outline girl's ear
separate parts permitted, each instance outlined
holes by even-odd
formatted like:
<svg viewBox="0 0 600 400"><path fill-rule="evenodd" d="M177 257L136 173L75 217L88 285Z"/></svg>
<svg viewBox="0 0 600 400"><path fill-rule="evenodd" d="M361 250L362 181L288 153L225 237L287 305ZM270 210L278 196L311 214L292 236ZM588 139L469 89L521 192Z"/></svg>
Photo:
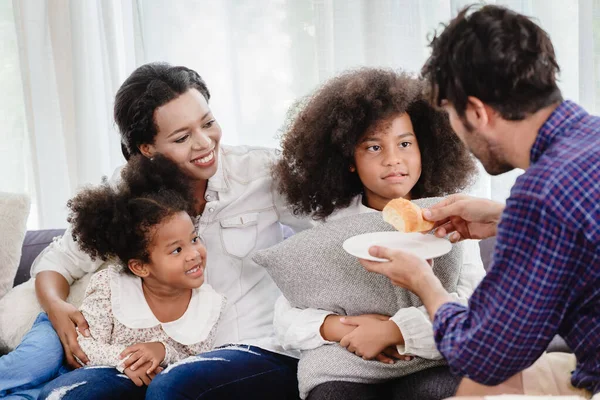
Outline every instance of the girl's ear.
<svg viewBox="0 0 600 400"><path fill-rule="evenodd" d="M146 277L149 275L149 271L147 265L140 260L136 259L131 259L133 260L129 260L128 265L127 265L130 271L137 276L138 276L142 278Z"/></svg>
<svg viewBox="0 0 600 400"><path fill-rule="evenodd" d="M138 147L142 155L147 156L145 157L151 158L155 155L156 151L154 145L150 144L142 144Z"/></svg>

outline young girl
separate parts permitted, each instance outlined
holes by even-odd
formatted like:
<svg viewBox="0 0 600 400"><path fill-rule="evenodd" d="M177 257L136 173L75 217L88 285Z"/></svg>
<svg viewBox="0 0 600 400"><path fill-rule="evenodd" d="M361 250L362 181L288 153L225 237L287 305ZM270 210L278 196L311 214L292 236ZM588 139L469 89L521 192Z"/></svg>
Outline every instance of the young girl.
<svg viewBox="0 0 600 400"><path fill-rule="evenodd" d="M299 106L299 110L291 116L282 141L282 158L274 169L281 191L298 214L310 214L321 220L339 218L359 213L380 211L393 198L417 199L444 195L460 191L468 185L475 172L474 161L451 129L447 116L427 103L422 93L424 86L409 75L381 69L362 69L343 74L329 81ZM369 315L345 318L324 310L292 308L285 298L281 297L276 306L275 326L282 344L289 349L307 350L336 342L367 359L375 358L383 362L392 362L392 355L403 358L417 356L432 359L442 358L435 347L432 326L424 308L404 308L393 316ZM392 398L437 399L453 395L457 382L444 366L427 370L387 383L371 385L351 382L329 382L318 386L310 392L308 399L351 399ZM484 274L477 243L470 243L464 252L464 257L456 295L458 300L465 302Z"/></svg>
<svg viewBox="0 0 600 400"><path fill-rule="evenodd" d="M72 234L80 248L94 259L110 260L112 265L95 274L91 279L80 309L89 324L89 332L79 332L78 341L88 359L86 367L101 366L113 367L98 372L97 368L83 368L62 376L47 385L42 392L42 398L60 392L61 388L69 387L69 396L85 397L94 389L84 384L91 374L117 375L119 370L129 378L111 389L116 396L127 396L131 398L144 398L146 387L161 369L188 357L211 350L214 342L218 322L226 300L203 281L206 262L206 250L199 237L189 213L194 210L194 199L189 180L173 162L161 156L151 159L141 156L134 156L122 172L122 181L115 187L106 182L98 187L85 189L68 202Z"/></svg>

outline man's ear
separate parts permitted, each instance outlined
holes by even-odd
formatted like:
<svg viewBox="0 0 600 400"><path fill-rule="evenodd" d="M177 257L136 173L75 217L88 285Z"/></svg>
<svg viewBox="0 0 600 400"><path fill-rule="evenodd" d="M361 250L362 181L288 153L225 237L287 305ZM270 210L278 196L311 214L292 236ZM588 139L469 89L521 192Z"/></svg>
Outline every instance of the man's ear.
<svg viewBox="0 0 600 400"><path fill-rule="evenodd" d="M148 276L149 272L148 268L146 264L140 260L136 259L131 259L133 260L129 260L128 265L127 265L130 271L137 276L143 278Z"/></svg>
<svg viewBox="0 0 600 400"><path fill-rule="evenodd" d="M490 122L490 118L493 111L490 107L477 98L472 96L468 96L468 101L466 106L465 115L466 120L472 129L480 131L487 126Z"/></svg>

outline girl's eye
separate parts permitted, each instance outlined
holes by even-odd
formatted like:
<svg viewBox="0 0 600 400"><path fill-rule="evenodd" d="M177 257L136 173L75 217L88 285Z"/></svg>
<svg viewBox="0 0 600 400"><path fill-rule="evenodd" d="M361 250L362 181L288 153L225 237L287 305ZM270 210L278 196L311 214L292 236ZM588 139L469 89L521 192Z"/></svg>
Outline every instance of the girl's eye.
<svg viewBox="0 0 600 400"><path fill-rule="evenodd" d="M215 122L214 118L213 120L208 121L204 126L205 129L211 128L214 124Z"/></svg>
<svg viewBox="0 0 600 400"><path fill-rule="evenodd" d="M187 133L186 135L174 141L177 143L182 143L186 141L189 136Z"/></svg>
<svg viewBox="0 0 600 400"><path fill-rule="evenodd" d="M406 148L411 146L411 142L401 142L400 145L401 147Z"/></svg>
<svg viewBox="0 0 600 400"><path fill-rule="evenodd" d="M193 238L192 241L193 244L199 243L200 240L198 236L197 236Z"/></svg>
<svg viewBox="0 0 600 400"><path fill-rule="evenodd" d="M378 145L375 145L367 147L367 150L370 151L379 151L381 148L382 147Z"/></svg>
<svg viewBox="0 0 600 400"><path fill-rule="evenodd" d="M176 248L171 254L179 254L182 250L182 248L180 247Z"/></svg>

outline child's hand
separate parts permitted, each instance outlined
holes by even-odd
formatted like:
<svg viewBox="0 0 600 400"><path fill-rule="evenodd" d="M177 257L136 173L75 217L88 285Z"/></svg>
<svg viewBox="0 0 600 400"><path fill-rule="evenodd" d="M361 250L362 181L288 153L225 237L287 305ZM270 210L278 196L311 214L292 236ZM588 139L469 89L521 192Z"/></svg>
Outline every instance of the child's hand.
<svg viewBox="0 0 600 400"><path fill-rule="evenodd" d="M120 354L120 358L123 359L129 355L129 357L123 362L124 368L128 368L134 371L143 366L150 361L149 367L143 372L148 375L156 371L155 370L165 358L165 348L163 344L159 342L149 342L147 343L139 343L128 347Z"/></svg>
<svg viewBox="0 0 600 400"><path fill-rule="evenodd" d="M143 363L141 368L134 370L130 368L125 368L124 372L132 381L135 385L140 387L144 385L148 386L158 373L162 372L162 367L157 367L155 371L148 374L147 371L151 366L153 364L149 361L144 364Z"/></svg>
<svg viewBox="0 0 600 400"><path fill-rule="evenodd" d="M388 318L384 319L366 318L363 316L356 317L345 317L339 321L350 326L355 326L354 330L342 338L340 345L346 348L351 352L367 360L375 358L379 356L389 347L403 342L402 334L396 324Z"/></svg>
<svg viewBox="0 0 600 400"><path fill-rule="evenodd" d="M320 329L321 336L327 341L340 342L342 338L351 332L356 328L356 325L346 323L346 324L340 322L341 316L335 314L331 314L326 317ZM388 320L389 316L377 314L366 314L352 318L360 321L369 319L376 320Z"/></svg>

